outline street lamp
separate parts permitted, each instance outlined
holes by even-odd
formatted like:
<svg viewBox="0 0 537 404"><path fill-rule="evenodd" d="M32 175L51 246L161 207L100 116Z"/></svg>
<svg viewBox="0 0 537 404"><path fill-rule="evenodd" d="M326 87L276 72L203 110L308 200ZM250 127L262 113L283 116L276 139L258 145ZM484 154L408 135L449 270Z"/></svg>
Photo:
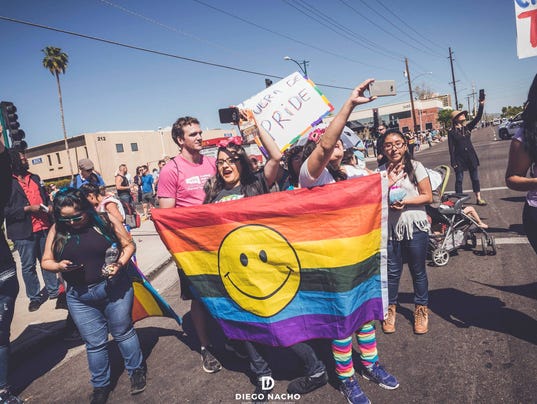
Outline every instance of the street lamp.
<svg viewBox="0 0 537 404"><path fill-rule="evenodd" d="M413 121L413 129L415 133L417 124L414 106L414 102L410 74L408 67L408 61L406 57L405 60L405 66L406 68L404 72L404 75L407 79L409 91L411 106L411 114ZM428 72L420 74L419 75L415 77L417 78L426 74L432 74L432 72ZM420 130L422 130L421 125L420 126Z"/></svg>
<svg viewBox="0 0 537 404"><path fill-rule="evenodd" d="M162 158L166 157L165 156L165 150L163 136L163 132L161 127L158 127L158 130L160 134L161 144L162 154Z"/></svg>
<svg viewBox="0 0 537 404"><path fill-rule="evenodd" d="M301 63L295 60L288 56L286 56L285 55L284 60L292 61L298 65L300 69L303 73L306 78L307 76L307 66L309 63L309 61L303 60Z"/></svg>

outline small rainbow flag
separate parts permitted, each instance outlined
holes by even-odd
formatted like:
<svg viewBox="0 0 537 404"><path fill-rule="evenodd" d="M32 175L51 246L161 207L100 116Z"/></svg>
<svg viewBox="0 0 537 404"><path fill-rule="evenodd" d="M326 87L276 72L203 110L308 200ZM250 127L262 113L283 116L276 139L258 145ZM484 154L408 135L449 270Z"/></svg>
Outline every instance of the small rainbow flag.
<svg viewBox="0 0 537 404"><path fill-rule="evenodd" d="M132 319L134 323L147 317L154 316L169 317L175 319L180 326L183 320L176 314L170 306L154 288L141 271L138 266L134 256L127 267L127 272L132 282L134 293L134 299L132 311Z"/></svg>
<svg viewBox="0 0 537 404"><path fill-rule="evenodd" d="M317 338L335 339L348 337L364 323L374 319L383 319L387 304L386 248L387 190L386 179L379 174L314 188L274 193L216 204L173 209L153 209L152 216L162 240L191 281L196 292L229 338L252 341L274 346L289 346L302 341Z"/></svg>

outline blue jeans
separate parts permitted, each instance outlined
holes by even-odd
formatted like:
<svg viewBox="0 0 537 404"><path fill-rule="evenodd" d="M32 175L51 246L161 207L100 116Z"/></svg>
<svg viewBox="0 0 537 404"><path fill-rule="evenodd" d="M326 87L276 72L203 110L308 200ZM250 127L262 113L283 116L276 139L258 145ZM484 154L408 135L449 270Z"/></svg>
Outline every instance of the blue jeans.
<svg viewBox="0 0 537 404"><path fill-rule="evenodd" d="M22 271L22 275L26 289L26 293L30 301L40 300L40 284L36 269L36 260L41 261L43 253L48 230L33 233L29 238L20 240L13 240L16 249L20 256ZM52 298L57 297L59 282L55 273L50 271L42 270L42 274L48 296Z"/></svg>
<svg viewBox="0 0 537 404"><path fill-rule="evenodd" d="M429 237L427 232L421 231L415 229L413 233L413 238L409 240L404 239L400 241L389 239L387 248L388 256L387 268L388 272L388 286L389 304L397 304L399 284L403 268L403 252L406 256L413 281L414 291L414 304L428 306L428 282L426 270L426 257Z"/></svg>
<svg viewBox="0 0 537 404"><path fill-rule="evenodd" d="M306 376L310 376L317 375L325 371L325 366L323 362L318 359L313 349L307 343L298 343L287 348L296 354L303 361ZM266 361L255 348L254 344L248 341L243 341L249 358L251 371L253 372L258 379L263 376L271 376L271 369Z"/></svg>
<svg viewBox="0 0 537 404"><path fill-rule="evenodd" d="M16 269L14 266L11 270L15 271L15 275L0 283L0 390L7 388L8 384L8 365L10 350L10 328L13 318L15 303L17 295L19 291L19 285L16 273Z"/></svg>
<svg viewBox="0 0 537 404"><path fill-rule="evenodd" d="M69 311L86 345L88 363L93 387L104 387L110 385L110 366L108 350L108 332L112 335L117 344L125 362L125 366L130 376L135 369L142 367L143 358L139 340L133 326L131 314L133 305L133 290L131 281L123 270L117 277L90 286L68 285L67 294L67 303Z"/></svg>
<svg viewBox="0 0 537 404"><path fill-rule="evenodd" d="M455 193L463 193L463 184L464 170L459 167L455 169L456 180L455 178ZM478 173L478 167L468 169L469 173L471 179L473 192L480 192L480 183Z"/></svg>

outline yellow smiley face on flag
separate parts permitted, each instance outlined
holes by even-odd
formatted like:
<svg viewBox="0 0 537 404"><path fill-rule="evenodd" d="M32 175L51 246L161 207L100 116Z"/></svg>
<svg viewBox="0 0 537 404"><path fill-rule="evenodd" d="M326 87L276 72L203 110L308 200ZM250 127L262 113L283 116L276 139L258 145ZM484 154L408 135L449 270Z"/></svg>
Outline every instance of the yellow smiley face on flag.
<svg viewBox="0 0 537 404"><path fill-rule="evenodd" d="M262 317L270 317L281 311L292 301L298 290L300 283L300 262L295 250L282 234L267 226L261 225L247 225L236 228L226 235L220 245L218 252L218 268L220 277L225 288L231 299L245 310Z"/></svg>

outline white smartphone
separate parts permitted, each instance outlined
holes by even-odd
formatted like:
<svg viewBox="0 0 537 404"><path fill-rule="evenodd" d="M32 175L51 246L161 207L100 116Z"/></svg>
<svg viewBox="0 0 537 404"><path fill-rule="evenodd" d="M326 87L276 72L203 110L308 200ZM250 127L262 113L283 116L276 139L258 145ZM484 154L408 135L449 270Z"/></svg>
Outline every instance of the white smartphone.
<svg viewBox="0 0 537 404"><path fill-rule="evenodd" d="M40 204L40 208L43 212L48 213L49 210L47 206L43 204Z"/></svg>
<svg viewBox="0 0 537 404"><path fill-rule="evenodd" d="M375 96L379 97L388 96L393 96L397 95L396 90L395 80L381 80L370 83L369 88L370 96Z"/></svg>

